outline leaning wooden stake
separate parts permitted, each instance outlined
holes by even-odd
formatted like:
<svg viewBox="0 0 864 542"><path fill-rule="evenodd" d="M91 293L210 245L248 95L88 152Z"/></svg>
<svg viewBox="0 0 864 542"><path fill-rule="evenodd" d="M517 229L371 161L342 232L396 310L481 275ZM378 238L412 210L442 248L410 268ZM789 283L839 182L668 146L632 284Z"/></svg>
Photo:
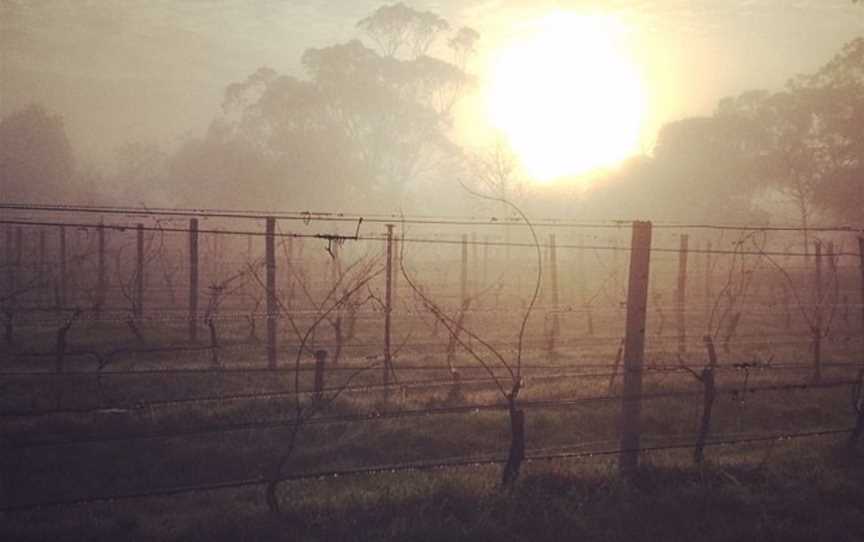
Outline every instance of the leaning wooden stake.
<svg viewBox="0 0 864 542"><path fill-rule="evenodd" d="M626 476L632 475L638 468L639 462L642 371L644 354L652 229L652 223L638 221L633 223L628 288L624 355L624 387L622 403L621 439L620 446L623 451L619 457L619 471Z"/></svg>

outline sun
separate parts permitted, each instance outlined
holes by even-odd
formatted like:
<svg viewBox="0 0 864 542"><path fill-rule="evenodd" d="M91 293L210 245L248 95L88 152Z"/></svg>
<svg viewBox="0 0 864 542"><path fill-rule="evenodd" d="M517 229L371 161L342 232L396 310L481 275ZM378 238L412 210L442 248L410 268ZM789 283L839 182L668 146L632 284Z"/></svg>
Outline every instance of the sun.
<svg viewBox="0 0 864 542"><path fill-rule="evenodd" d="M568 13L555 13L537 21L529 35L500 50L493 60L486 98L487 112L491 125L505 134L530 175L540 181L548 181L565 176L578 176L600 168L612 166L638 151L644 99L639 73L622 46L623 25L611 17Z"/></svg>

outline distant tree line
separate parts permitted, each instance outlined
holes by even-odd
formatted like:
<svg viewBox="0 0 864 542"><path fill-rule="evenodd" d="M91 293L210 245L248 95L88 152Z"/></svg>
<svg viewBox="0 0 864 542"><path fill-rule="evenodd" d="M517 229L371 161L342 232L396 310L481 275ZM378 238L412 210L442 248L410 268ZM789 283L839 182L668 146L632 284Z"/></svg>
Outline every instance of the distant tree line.
<svg viewBox="0 0 864 542"><path fill-rule="evenodd" d="M309 49L301 56L306 79L280 74L269 68L261 68L242 81L227 86L221 113L204 138L186 142L168 161L169 176L193 188L197 179L206 178L213 191L208 195L215 201L236 201L238 184L242 186L245 201L252 206L264 201L293 202L327 208L382 209L399 205L419 176L439 171L458 157L459 149L448 136L453 106L473 82L464 67L479 35L466 27L451 33L448 43L453 60L447 61L428 55L435 42L450 32L450 23L432 13L415 10L400 4L382 7L356 24L373 44L372 48L357 40L322 48Z"/></svg>
<svg viewBox="0 0 864 542"><path fill-rule="evenodd" d="M428 199L430 194L417 192L418 183L447 189L456 175L475 177L489 185L496 196L509 197L518 189L518 165L501 140L488 149L466 150L452 140L453 108L475 83L467 68L479 40L478 32L466 27L454 29L439 15L397 4L383 6L356 24L365 39L305 51L301 59L305 77L294 77L264 67L225 88L221 110L205 134L167 153L147 143L129 142L115 150L116 166L109 174L76 163L60 117L35 105L0 120L0 181L4 200L39 201L67 198L76 201L113 197L127 204L152 203L268 208L275 207L393 211L412 199ZM619 217L635 216L730 222L768 222L780 206L805 227L822 218L861 225L864 196L864 38L856 38L815 73L794 77L781 92L751 91L719 101L713 115L670 122L660 129L652 154L631 159L585 196L592 205L580 207L585 216L602 212ZM448 60L430 55L445 50Z"/></svg>
<svg viewBox="0 0 864 542"><path fill-rule="evenodd" d="M864 38L858 38L846 44L838 54L815 73L795 77L779 92L751 91L721 100L712 116L689 118L665 124L659 132L652 156L633 159L595 196L619 202L633 211L653 200L662 202L675 218L688 220L696 218L729 222L765 222L777 203L784 204L805 228L818 217L861 225L864 218Z"/></svg>

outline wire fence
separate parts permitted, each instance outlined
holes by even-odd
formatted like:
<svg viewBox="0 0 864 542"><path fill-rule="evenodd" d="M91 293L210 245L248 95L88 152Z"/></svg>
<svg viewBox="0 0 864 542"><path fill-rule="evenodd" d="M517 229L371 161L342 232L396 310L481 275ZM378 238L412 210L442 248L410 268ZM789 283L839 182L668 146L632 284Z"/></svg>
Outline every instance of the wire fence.
<svg viewBox="0 0 864 542"><path fill-rule="evenodd" d="M254 478L150 489L123 493L89 496L77 499L44 501L36 504L1 506L0 513L23 512L47 508L76 506L126 500L173 496L183 494L255 487L259 487L272 483L272 479L260 477ZM499 457L466 457L447 460L380 465L369 467L322 471L278 476L277 482L296 482L308 480L327 481L347 477L377 475L390 475L400 473L476 467L505 464L507 459ZM644 446L638 450L604 449L585 451L565 451L554 453L534 453L530 449L525 457L525 462L538 462L596 458L636 451L646 453L687 449L694 449L696 445L689 443L676 443L666 445ZM707 447L729 446L839 435L851 433L855 428L841 428L804 432L763 435L740 438L710 440L703 445Z"/></svg>
<svg viewBox="0 0 864 542"><path fill-rule="evenodd" d="M637 246L628 221L581 223L573 220L379 215L0 204L0 322L4 328L0 356L0 417L3 455L27 473L27 460L42 450L81 448L77 453L97 461L104 448L170 441L161 452L166 459L182 456L185 448L233 446L225 436L286 432L290 451L304 446L299 431L444 418L469 427L481 412L495 414L482 428L511 420L510 453L398 462L286 474L280 470L257 477L120 491L90 491L58 489L35 495L4 491L4 512L252 486L271 486L283 482L484 465L505 465L505 479L523 461L561 460L658 451L732 445L845 434L853 446L864 428L861 350L864 332L864 263L860 228L658 223L647 246ZM646 444L597 447L610 439L526 448L523 415L591 409L604 434L612 430L611 417L643 403L656 417L701 422L700 433L645 434ZM802 417L804 401L767 399L802 392L831 411L812 427L776 430ZM643 248L651 268L644 271L644 326L633 326L634 259ZM751 415L762 431L744 436L729 431L733 417L740 429L748 396L767 397ZM733 398L719 405L725 430L710 431L715 398ZM644 359L634 366L633 329L647 344ZM268 461L282 466L286 454L275 444ZM772 422L761 419L780 407L788 418ZM852 415L856 427L837 430ZM21 490L17 478L0 486ZM208 445L191 439L211 435Z"/></svg>

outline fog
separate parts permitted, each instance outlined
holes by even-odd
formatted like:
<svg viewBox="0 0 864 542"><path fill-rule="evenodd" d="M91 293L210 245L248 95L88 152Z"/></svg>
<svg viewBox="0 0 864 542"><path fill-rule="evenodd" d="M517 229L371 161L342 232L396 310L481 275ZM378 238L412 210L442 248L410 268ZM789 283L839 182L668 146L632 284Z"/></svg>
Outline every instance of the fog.
<svg viewBox="0 0 864 542"><path fill-rule="evenodd" d="M598 541L864 540L864 96L864 0L404 0L0 0L0 540L395 540Z"/></svg>
<svg viewBox="0 0 864 542"><path fill-rule="evenodd" d="M42 191L4 165L3 201L43 200L59 193L67 202L178 206L200 203L215 207L243 205L254 208L302 209L469 214L492 212L483 203L467 195L456 179L477 180L466 156L488 156L496 141L508 145L513 134L496 133L485 114L484 91L496 52L517 38L529 22L551 12L609 13L622 22L645 95L637 155L652 158L663 126L682 119L714 115L721 99L753 90L780 91L798 74L814 74L864 31L864 8L848 0L697 2L679 0L615 2L415 1L409 7L436 14L449 23L426 53L448 65L454 60L447 43L460 27L470 27L480 35L463 67L469 79L435 127L447 143L429 152L429 141L411 141L387 163L329 164L328 152L340 153L338 141L320 132L315 144L278 150L292 156L269 162L253 152L225 159L225 151L198 145L230 116L224 107L228 85L243 83L262 66L273 70L274 77L289 76L304 82L313 78L303 64L304 52L359 40L364 47L381 54L372 38L356 24L384 4L373 1L329 2L308 0L243 2L179 1L128 2L2 0L1 16L0 115L8 117L34 104L62 120L72 159L52 188ZM585 213L584 206L607 218L636 215L657 220L683 218L660 202L647 207L637 198L624 207L602 205L604 193L619 203L618 185L625 194L654 189L649 178L671 174L638 175L639 181L624 181L638 160L540 184L522 169L520 149L511 149L523 205L535 213L547 215ZM777 207L783 200L763 191L754 199L776 222L797 216ZM728 220L765 219L765 213L749 214L742 208L730 213ZM220 178L206 154L221 155ZM384 107L373 115L401 115ZM559 69L580 70L578 60ZM23 154L39 154L39 148L21 148ZM403 63L413 60L401 52Z"/></svg>

